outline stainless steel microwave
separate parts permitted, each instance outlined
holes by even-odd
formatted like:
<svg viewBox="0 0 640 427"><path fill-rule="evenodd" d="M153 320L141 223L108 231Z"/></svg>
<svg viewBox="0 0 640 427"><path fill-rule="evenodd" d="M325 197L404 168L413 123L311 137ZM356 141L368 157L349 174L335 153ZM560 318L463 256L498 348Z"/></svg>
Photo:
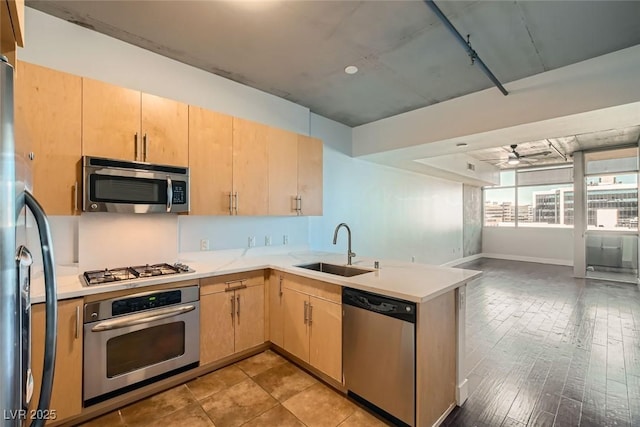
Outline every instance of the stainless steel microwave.
<svg viewBox="0 0 640 427"><path fill-rule="evenodd" d="M82 211L87 212L148 213L176 213L189 211L189 168L181 167L83 156L82 160L83 176L83 198Z"/></svg>

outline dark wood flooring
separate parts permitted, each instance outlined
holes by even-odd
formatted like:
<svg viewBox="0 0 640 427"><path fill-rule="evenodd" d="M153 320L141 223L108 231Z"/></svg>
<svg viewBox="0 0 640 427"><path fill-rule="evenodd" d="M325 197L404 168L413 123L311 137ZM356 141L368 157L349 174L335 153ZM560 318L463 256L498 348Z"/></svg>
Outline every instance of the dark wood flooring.
<svg viewBox="0 0 640 427"><path fill-rule="evenodd" d="M588 279L574 279L570 267L490 259L480 259L458 267L483 270L485 274L467 287L467 364L470 394L465 404L451 413L443 426L640 426L640 291L636 285Z"/></svg>

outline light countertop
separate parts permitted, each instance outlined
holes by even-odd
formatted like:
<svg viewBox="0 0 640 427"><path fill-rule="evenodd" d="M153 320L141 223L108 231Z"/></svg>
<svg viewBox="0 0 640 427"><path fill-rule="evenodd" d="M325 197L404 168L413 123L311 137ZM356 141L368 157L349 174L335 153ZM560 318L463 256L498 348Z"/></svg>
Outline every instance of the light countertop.
<svg viewBox="0 0 640 427"><path fill-rule="evenodd" d="M301 268L296 265L314 262L324 262L342 265L346 265L346 254L312 251L292 248L287 252L281 248L260 248L219 251L196 252L180 254L179 261L184 263L196 271L166 276L159 276L123 282L115 282L87 287L84 283L77 265L57 266L56 270L58 299L67 299L125 289L132 289L166 283L261 269L271 268L297 275L343 286L377 293L418 303L427 301L460 286L481 275L480 271L468 270L390 260L379 260L379 269L373 269L375 259L358 257L353 260L353 267L373 270L371 272L351 277L344 277ZM32 303L44 302L44 282L41 271L32 275L31 294Z"/></svg>

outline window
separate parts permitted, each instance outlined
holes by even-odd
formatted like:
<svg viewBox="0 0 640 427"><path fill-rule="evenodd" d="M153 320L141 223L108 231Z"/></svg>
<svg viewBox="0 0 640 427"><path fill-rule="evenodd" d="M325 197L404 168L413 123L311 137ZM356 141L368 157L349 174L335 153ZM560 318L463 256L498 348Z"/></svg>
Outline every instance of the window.
<svg viewBox="0 0 640 427"><path fill-rule="evenodd" d="M586 176L587 218L587 228L601 230L621 230L625 229L638 230L638 194L637 173L620 173L613 175Z"/></svg>
<svg viewBox="0 0 640 427"><path fill-rule="evenodd" d="M544 227L571 227L573 223L573 168L569 166L556 167L534 168L504 171L500 173L500 186L484 187L484 227L509 226Z"/></svg>

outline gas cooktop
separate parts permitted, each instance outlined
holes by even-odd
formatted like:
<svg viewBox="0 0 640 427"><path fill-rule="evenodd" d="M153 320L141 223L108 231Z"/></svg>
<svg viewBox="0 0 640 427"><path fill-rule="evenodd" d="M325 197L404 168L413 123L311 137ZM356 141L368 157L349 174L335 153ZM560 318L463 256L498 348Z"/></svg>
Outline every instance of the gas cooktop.
<svg viewBox="0 0 640 427"><path fill-rule="evenodd" d="M165 263L159 264L145 265L130 267L124 267L111 269L97 270L84 272L83 276L87 286L123 281L156 276L160 276L185 273L194 271L184 264L180 263L176 263L172 265Z"/></svg>

